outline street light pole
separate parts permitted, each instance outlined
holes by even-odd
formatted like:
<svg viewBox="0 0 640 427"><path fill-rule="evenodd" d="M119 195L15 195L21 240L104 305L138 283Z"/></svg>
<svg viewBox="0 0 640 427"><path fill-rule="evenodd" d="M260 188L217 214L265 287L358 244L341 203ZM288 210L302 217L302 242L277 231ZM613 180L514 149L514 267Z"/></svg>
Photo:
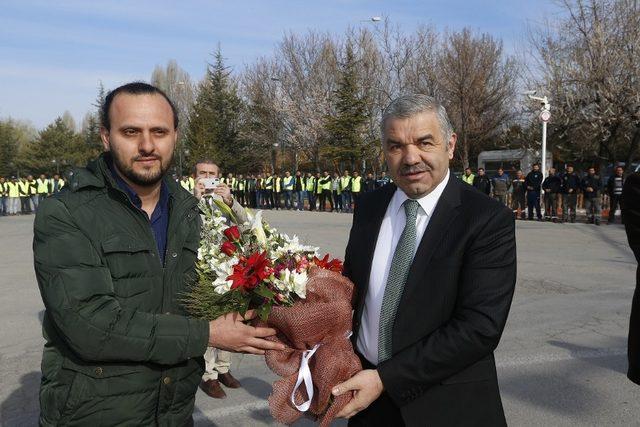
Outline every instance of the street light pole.
<svg viewBox="0 0 640 427"><path fill-rule="evenodd" d="M541 166L542 178L544 182L546 174L546 153L547 127L547 123L551 117L550 108L550 104L546 96L542 97L538 97L534 96L537 91L528 91L524 93L531 99L537 101L541 103L541 107L539 117L542 122L542 151Z"/></svg>

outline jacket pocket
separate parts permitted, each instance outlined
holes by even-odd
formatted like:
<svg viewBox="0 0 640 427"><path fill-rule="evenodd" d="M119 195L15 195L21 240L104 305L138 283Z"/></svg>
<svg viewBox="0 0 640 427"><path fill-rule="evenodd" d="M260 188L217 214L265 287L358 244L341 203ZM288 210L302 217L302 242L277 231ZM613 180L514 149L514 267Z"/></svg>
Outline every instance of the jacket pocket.
<svg viewBox="0 0 640 427"><path fill-rule="evenodd" d="M57 423L59 425L65 425L69 422L76 412L77 409L86 397L86 389L87 383L83 379L81 374L72 370L67 369L63 366L58 375L60 380L65 382L68 381L68 392L64 404L60 413L60 417Z"/></svg>
<svg viewBox="0 0 640 427"><path fill-rule="evenodd" d="M66 357L62 363L61 371L73 376L68 396L61 415L59 425L82 425L86 424L91 420L100 420L104 410L108 409L109 405L104 405L105 399L113 395L120 396L125 400L127 395L138 392L146 383L142 382L135 376L143 367L135 365L113 364L79 364Z"/></svg>
<svg viewBox="0 0 640 427"><path fill-rule="evenodd" d="M125 279L138 279L152 276L157 272L160 265L154 248L149 246L144 242L127 235L112 235L101 243L105 260L113 280ZM126 289L120 293L116 287L116 292L120 294L129 294L134 293Z"/></svg>
<svg viewBox="0 0 640 427"><path fill-rule="evenodd" d="M444 380L440 383L445 385L450 384L456 384L474 382L489 380L496 378L496 374L494 358L491 355L486 357Z"/></svg>

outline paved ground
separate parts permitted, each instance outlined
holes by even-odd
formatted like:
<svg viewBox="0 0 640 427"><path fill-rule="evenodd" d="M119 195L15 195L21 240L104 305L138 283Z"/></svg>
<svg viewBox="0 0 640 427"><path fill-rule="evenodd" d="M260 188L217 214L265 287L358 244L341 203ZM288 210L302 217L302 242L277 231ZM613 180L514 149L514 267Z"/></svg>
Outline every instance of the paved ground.
<svg viewBox="0 0 640 427"><path fill-rule="evenodd" d="M621 226L600 226L518 222L518 284L510 318L496 356L505 410L509 424L515 426L610 425L640 425L640 388L626 380L626 333L636 265ZM40 326L42 307L33 273L31 254L31 217L0 218L0 240L3 250L0 259L0 389L0 425L36 425L38 407L37 394L41 345ZM195 416L198 426L216 426L274 425L265 402L274 378L258 357L239 356L234 359L233 371L244 385L244 390L230 391L228 399L214 401L199 391ZM351 219L350 215L286 212L267 212L266 217L274 226L336 255L343 255ZM303 421L296 425L312 425Z"/></svg>

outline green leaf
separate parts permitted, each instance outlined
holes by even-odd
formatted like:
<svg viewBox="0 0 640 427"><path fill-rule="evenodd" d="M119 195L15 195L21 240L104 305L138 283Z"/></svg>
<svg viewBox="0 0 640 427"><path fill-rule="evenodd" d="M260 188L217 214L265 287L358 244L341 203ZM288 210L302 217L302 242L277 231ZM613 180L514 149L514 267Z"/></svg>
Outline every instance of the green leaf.
<svg viewBox="0 0 640 427"><path fill-rule="evenodd" d="M270 300L275 296L275 293L269 289L264 284L260 284L254 291L257 295L261 296Z"/></svg>

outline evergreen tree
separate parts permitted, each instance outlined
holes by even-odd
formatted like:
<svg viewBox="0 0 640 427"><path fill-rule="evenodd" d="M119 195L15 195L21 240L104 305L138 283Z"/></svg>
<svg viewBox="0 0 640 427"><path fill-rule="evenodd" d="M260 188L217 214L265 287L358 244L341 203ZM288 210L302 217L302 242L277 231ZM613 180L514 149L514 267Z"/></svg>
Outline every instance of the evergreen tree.
<svg viewBox="0 0 640 427"><path fill-rule="evenodd" d="M80 135L76 133L66 125L61 117L57 117L54 122L41 131L36 139L27 144L21 152L17 161L23 174L28 173L37 174L41 173L52 174L65 169L71 166L84 166L87 160L89 152Z"/></svg>
<svg viewBox="0 0 640 427"><path fill-rule="evenodd" d="M328 137L326 142L321 149L321 154L336 162L349 162L353 171L357 161L368 157L368 145L364 137L364 132L367 121L367 107L366 100L359 89L358 74L356 68L356 61L352 46L349 42L346 47L344 61L341 65L338 86L335 92L335 102L334 106L335 114L326 118L325 127Z"/></svg>
<svg viewBox="0 0 640 427"><path fill-rule="evenodd" d="M17 130L11 120L2 120L0 123L0 176L6 176L15 175L17 172L15 161L18 151L18 139Z"/></svg>
<svg viewBox="0 0 640 427"><path fill-rule="evenodd" d="M98 94L94 103L92 104L95 110L87 113L83 121L82 132L82 141L84 142L86 150L86 156L89 158L95 158L103 151L103 147L100 135L101 123L101 111L106 95L102 82L99 82Z"/></svg>
<svg viewBox="0 0 640 427"><path fill-rule="evenodd" d="M187 137L187 144L192 162L203 157L213 157L225 170L234 170L242 165L243 150L238 141L238 125L241 106L241 101L237 93L237 87L230 75L230 71L224 64L224 60L220 48L217 49L214 64L209 64L205 78L200 85L199 92L189 118L189 125Z"/></svg>

